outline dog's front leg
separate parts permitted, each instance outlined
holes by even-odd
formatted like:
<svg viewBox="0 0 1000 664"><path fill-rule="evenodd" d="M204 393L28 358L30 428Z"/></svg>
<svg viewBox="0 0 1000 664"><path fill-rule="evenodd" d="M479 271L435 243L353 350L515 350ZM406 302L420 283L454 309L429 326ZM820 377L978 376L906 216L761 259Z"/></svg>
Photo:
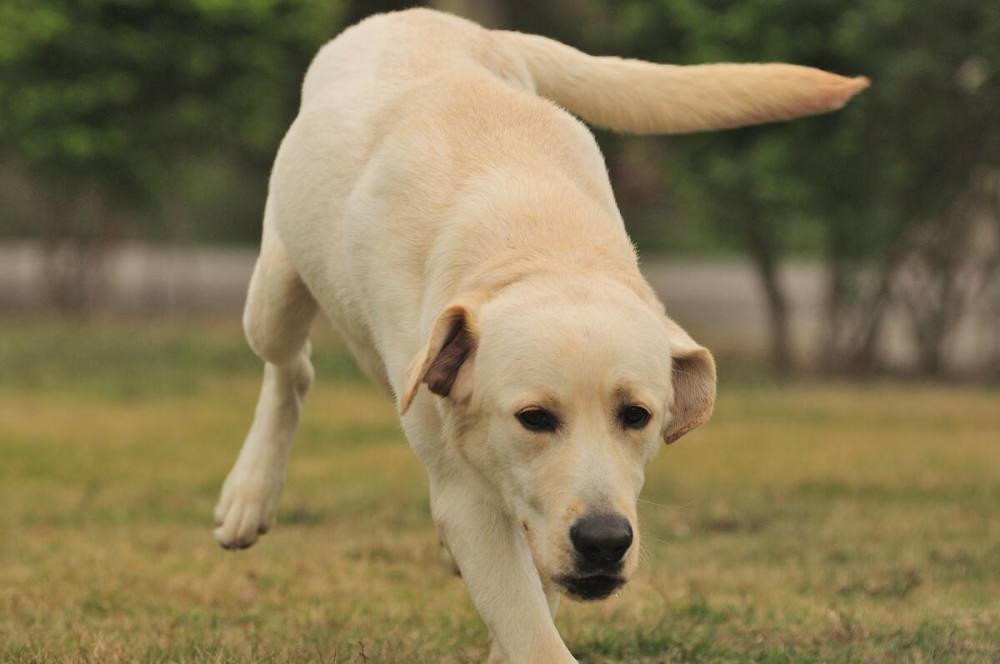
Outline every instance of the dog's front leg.
<svg viewBox="0 0 1000 664"><path fill-rule="evenodd" d="M433 482L432 511L476 607L489 628L493 639L490 661L549 664L575 662L555 628L548 601L527 543L516 525L496 506L489 503L475 490L451 479L447 484Z"/></svg>
<svg viewBox="0 0 1000 664"><path fill-rule="evenodd" d="M550 615L554 621L560 601L560 594L554 587L546 587L544 592L546 597ZM509 662L495 639L492 642L487 664L513 664L513 662Z"/></svg>

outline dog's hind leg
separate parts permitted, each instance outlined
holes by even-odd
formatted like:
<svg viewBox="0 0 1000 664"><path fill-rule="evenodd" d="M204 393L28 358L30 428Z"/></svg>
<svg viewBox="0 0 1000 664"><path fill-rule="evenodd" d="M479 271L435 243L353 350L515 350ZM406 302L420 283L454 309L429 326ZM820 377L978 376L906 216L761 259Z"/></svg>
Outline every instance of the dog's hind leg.
<svg viewBox="0 0 1000 664"><path fill-rule="evenodd" d="M224 484L215 512L215 538L226 549L248 548L271 527L284 482L288 454L299 419L302 402L315 374L310 361L309 329L317 311L317 303L290 263L282 242L265 218L261 251L250 282L243 320L245 332L250 346L265 363L263 383L252 424L235 464Z"/></svg>

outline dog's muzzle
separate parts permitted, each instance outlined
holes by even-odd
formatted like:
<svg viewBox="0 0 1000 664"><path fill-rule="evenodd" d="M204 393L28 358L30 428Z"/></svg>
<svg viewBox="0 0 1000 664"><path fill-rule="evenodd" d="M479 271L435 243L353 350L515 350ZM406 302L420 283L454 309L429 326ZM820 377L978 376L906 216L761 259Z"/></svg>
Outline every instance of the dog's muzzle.
<svg viewBox="0 0 1000 664"><path fill-rule="evenodd" d="M575 574L561 576L557 581L571 596L585 600L604 599L626 582L621 574L623 560L633 541L633 531L629 520L620 514L588 514L576 521L570 529L570 538L575 551Z"/></svg>

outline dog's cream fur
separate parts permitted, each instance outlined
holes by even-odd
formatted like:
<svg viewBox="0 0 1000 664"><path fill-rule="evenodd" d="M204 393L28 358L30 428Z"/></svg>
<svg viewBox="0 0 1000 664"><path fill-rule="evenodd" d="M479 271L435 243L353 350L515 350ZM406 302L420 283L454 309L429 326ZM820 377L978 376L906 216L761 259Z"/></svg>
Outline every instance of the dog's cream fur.
<svg viewBox="0 0 1000 664"><path fill-rule="evenodd" d="M681 133L790 118L837 109L868 83L793 65L717 65L681 67L590 56L542 37L484 29L467 21L426 9L369 17L322 48L306 75L300 112L280 146L270 183L261 251L250 285L244 320L249 344L267 364L253 425L216 508L217 540L228 549L248 547L271 526L284 479L288 451L312 377L307 336L318 309L329 317L366 373L396 398L407 438L429 473L433 517L494 640L492 662L573 662L552 621L562 578L573 574L573 552L567 532L575 519L588 511L625 515L637 534L620 572L626 580L637 564L638 536L635 508L645 466L662 446L704 422L712 412L716 374L711 356L668 317L640 273L596 143L588 130L562 107L590 122L623 131ZM514 416L529 405L556 412L561 425L554 433L529 432ZM644 429L622 428L615 414L628 404L639 404L653 415Z"/></svg>

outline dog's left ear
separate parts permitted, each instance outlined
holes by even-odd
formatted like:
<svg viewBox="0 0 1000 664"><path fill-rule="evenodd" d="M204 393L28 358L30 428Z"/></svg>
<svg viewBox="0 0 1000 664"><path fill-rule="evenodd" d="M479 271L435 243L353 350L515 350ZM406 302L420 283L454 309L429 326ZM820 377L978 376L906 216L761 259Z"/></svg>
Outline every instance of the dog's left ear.
<svg viewBox="0 0 1000 664"><path fill-rule="evenodd" d="M708 420L713 410L716 390L716 370L714 360L710 352L698 344L678 325L668 318L667 327L672 359L672 380L674 399L670 409L671 415L664 426L663 435L666 444L670 444Z"/></svg>
<svg viewBox="0 0 1000 664"><path fill-rule="evenodd" d="M448 306L439 314L433 326L428 342L411 363L406 376L405 387L400 404L400 413L405 414L417 393L421 384L426 384L432 393L460 402L468 398L471 391L472 359L479 340L473 313L469 305L460 303Z"/></svg>

